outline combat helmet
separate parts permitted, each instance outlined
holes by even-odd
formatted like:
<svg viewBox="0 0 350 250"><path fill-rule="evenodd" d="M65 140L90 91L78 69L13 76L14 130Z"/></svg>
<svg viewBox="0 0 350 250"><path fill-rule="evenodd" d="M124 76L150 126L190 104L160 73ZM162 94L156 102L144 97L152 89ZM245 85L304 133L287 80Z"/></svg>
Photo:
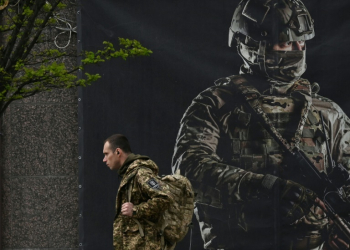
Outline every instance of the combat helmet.
<svg viewBox="0 0 350 250"><path fill-rule="evenodd" d="M313 38L315 34L314 29L313 20L305 6L300 0L242 0L239 4L234 13L229 31L229 46L231 47L236 39L238 52L244 61L244 67L251 73L264 75L271 79L282 82L291 82L297 80L306 71L305 54L305 49L302 51L276 51L272 50L272 46L277 43L292 41L305 41Z"/></svg>

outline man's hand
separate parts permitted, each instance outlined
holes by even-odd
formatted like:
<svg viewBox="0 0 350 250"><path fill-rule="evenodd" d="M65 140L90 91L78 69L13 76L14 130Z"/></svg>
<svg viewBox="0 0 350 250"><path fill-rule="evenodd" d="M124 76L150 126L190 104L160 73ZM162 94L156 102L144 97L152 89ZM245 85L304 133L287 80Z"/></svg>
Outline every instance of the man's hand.
<svg viewBox="0 0 350 250"><path fill-rule="evenodd" d="M128 202L127 202L123 204L122 205L121 211L122 215L123 215L131 217L133 214L133 207L134 207L132 203Z"/></svg>

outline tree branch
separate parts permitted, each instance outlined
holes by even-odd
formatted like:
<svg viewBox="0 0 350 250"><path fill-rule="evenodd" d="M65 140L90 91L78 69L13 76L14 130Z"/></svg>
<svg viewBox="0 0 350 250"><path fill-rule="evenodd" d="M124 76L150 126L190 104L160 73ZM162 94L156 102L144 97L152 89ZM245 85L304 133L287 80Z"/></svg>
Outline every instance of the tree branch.
<svg viewBox="0 0 350 250"><path fill-rule="evenodd" d="M54 12L61 1L62 0L58 0L52 7L51 9L46 16L42 24L38 29L38 31L32 40L32 41L27 48L27 50L24 54L21 59L24 60L28 55L34 46L42 32L50 18L51 17L53 16L53 12Z"/></svg>
<svg viewBox="0 0 350 250"><path fill-rule="evenodd" d="M30 17L21 37L16 47L11 55L9 59L9 63L6 64L5 69L7 71L11 74L13 75L17 72L13 67L14 64L20 59L21 59L24 52L26 48L25 49L25 44L29 42L28 41L30 37L31 32L34 27L35 20L36 20L41 10L45 3L45 0L40 0L40 3L39 1L35 1L35 3L33 7L34 11L34 12Z"/></svg>
<svg viewBox="0 0 350 250"><path fill-rule="evenodd" d="M17 15L19 17L19 21L17 22L16 22L13 20L12 19L13 22L16 26L14 30L12 31L11 36L11 37L4 50L4 55L1 61L0 60L0 65L4 68L5 68L7 63L14 48L16 44L17 39L22 27L23 21L25 18L25 14L24 16L23 11L24 10L20 9L22 12ZM24 3L26 4L31 1L28 0ZM9 17L11 18L10 14Z"/></svg>

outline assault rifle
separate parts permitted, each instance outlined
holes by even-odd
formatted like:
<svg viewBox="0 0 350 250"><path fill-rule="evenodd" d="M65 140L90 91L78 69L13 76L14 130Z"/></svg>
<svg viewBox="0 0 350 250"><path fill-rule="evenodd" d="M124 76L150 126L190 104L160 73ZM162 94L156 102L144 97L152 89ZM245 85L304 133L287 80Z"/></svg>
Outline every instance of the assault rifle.
<svg viewBox="0 0 350 250"><path fill-rule="evenodd" d="M267 115L263 110L258 100L260 94L255 88L247 86L238 81L236 84L239 92L241 92L251 109L262 125L269 133L285 152L284 157L284 164L285 162L284 172L288 179L298 183L308 188L316 193L319 199L323 201L326 207L326 214L336 225L350 242L350 202L347 198L343 187L350 185L350 174L340 162L337 166L332 159L330 150L326 135L324 121L321 111L319 114L321 119L324 137L327 149L327 153L329 166L327 173L319 171L303 151L296 147L292 147L275 128Z"/></svg>
<svg viewBox="0 0 350 250"><path fill-rule="evenodd" d="M285 150L286 151L287 175L292 180L314 191L317 195L324 203L327 209L326 214L336 225L345 236L350 240L350 204L346 197L343 187L349 185L350 185L350 175L349 173L342 164L336 165L332 159L330 150L326 135L324 121L321 112L319 112L321 119L326 144L329 167L329 173L321 172L317 169L313 163L302 150L297 148Z"/></svg>

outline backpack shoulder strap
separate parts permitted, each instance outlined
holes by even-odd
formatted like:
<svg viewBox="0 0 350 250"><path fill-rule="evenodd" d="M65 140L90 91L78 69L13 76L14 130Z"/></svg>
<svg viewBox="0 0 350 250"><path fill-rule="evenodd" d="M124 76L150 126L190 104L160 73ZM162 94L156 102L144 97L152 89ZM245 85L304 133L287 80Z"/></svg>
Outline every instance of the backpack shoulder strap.
<svg viewBox="0 0 350 250"><path fill-rule="evenodd" d="M139 169L139 167L138 167L128 176L127 185L127 201L130 202L131 202L131 195L134 182L135 175L136 175ZM142 226L139 221L135 218L131 218L138 226L139 232L142 238L143 236L144 238L144 231Z"/></svg>
<svg viewBox="0 0 350 250"><path fill-rule="evenodd" d="M128 177L127 183L128 181L127 190L127 201L130 202L131 202L131 195L135 177L138 171L138 170L142 168L147 169L147 168L142 165L141 165L136 168L133 171ZM142 226L138 219L134 218L132 218L134 222L138 225L140 235L142 236L140 237L144 237L144 231ZM148 222L147 219L146 221Z"/></svg>

